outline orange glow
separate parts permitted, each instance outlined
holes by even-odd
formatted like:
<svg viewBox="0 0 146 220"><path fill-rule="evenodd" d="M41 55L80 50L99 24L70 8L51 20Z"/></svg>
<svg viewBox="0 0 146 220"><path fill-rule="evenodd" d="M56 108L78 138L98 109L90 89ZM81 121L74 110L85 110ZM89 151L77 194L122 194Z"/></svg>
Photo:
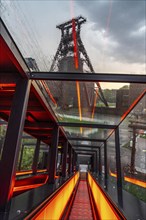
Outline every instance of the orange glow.
<svg viewBox="0 0 146 220"><path fill-rule="evenodd" d="M28 171L17 172L16 175L16 176L23 175L32 174L32 170L30 170Z"/></svg>
<svg viewBox="0 0 146 220"><path fill-rule="evenodd" d="M125 176L124 177L124 181L129 182L136 185L146 188L146 182L133 178ZM117 174L112 172L109 170L109 172L110 176L115 177L117 177Z"/></svg>
<svg viewBox="0 0 146 220"><path fill-rule="evenodd" d="M54 104L57 105L57 103L52 94L45 81L41 80L41 82L43 85L47 93Z"/></svg>
<svg viewBox="0 0 146 220"><path fill-rule="evenodd" d="M76 175L72 177L70 181L61 188L47 204L41 211L32 218L31 219L39 220L54 219L56 220L61 218L62 215L72 193L75 186L76 185L79 178L79 172L75 174Z"/></svg>
<svg viewBox="0 0 146 220"><path fill-rule="evenodd" d="M94 117L95 110L97 98L98 97L96 92L94 99L94 104L92 112L92 120Z"/></svg>
<svg viewBox="0 0 146 220"><path fill-rule="evenodd" d="M146 188L146 182L141 181L133 178L127 177L125 175L124 180L126 181L137 185L142 187Z"/></svg>
<svg viewBox="0 0 146 220"><path fill-rule="evenodd" d="M110 176L115 177L117 177L117 174L116 173L112 173L109 169L109 172Z"/></svg>
<svg viewBox="0 0 146 220"><path fill-rule="evenodd" d="M77 97L78 101L78 107L79 113L80 121L82 121L82 112L81 105L80 92L80 86L78 81L76 81ZM82 133L82 128L80 128L80 132Z"/></svg>
<svg viewBox="0 0 146 220"><path fill-rule="evenodd" d="M146 92L146 90L144 90L138 97L131 105L126 112L122 115L121 120L121 121L125 119L125 118L135 106L140 100L144 95Z"/></svg>
<svg viewBox="0 0 146 220"><path fill-rule="evenodd" d="M31 174L34 172L31 170L28 171L22 171L16 172L16 176L24 175ZM37 173L46 172L47 172L47 169L43 169L41 170L37 170Z"/></svg>
<svg viewBox="0 0 146 220"><path fill-rule="evenodd" d="M78 101L78 105L79 113L80 121L82 121L82 116L81 105L80 92L80 86L78 81L76 81L77 95Z"/></svg>
<svg viewBox="0 0 146 220"><path fill-rule="evenodd" d="M95 203L96 207L98 211L99 216L101 220L103 219L110 220L119 220L121 219L116 212L100 188L89 173L88 174L88 180L92 193Z"/></svg>
<svg viewBox="0 0 146 220"><path fill-rule="evenodd" d="M35 184L23 186L20 186L14 187L13 192L24 191L22 190L27 190L31 189L36 188L46 183L41 183L43 184Z"/></svg>
<svg viewBox="0 0 146 220"><path fill-rule="evenodd" d="M44 183L38 184L33 184L29 185L19 186L14 187L13 191L16 192L20 191L27 190L39 187L40 186L46 184L47 180L48 180L48 176L47 176Z"/></svg>
<svg viewBox="0 0 146 220"><path fill-rule="evenodd" d="M76 20L72 19L72 28L73 32L72 30L73 37L74 47L74 59L75 67L77 70L79 65L78 64L78 54L77 41L76 32L75 25L75 21Z"/></svg>
<svg viewBox="0 0 146 220"><path fill-rule="evenodd" d="M4 84L0 83L0 87L15 87L17 85L13 83L6 83Z"/></svg>

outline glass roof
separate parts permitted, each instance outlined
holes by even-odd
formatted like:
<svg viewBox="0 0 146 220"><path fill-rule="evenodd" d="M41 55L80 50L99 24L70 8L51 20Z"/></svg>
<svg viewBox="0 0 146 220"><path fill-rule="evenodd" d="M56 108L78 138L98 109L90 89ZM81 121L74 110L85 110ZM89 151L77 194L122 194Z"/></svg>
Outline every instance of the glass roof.
<svg viewBox="0 0 146 220"><path fill-rule="evenodd" d="M89 0L83 1L74 0L66 1L53 1L55 0L43 1L39 0L35 1L21 1L1 0L1 16L11 34L19 48L22 54L26 58L31 58L35 60L40 71L48 71L50 70L56 53L61 40L61 30L59 25L69 21L74 18L81 16L85 19L80 19L81 23L80 37L95 72L108 73L114 73L145 74L145 34L146 28L145 24L146 4L145 0L136 0L131 2L127 0L123 1L122 0L112 1L113 0L105 1L93 1ZM78 34L75 25L74 32L74 43ZM85 70L88 71L87 62ZM29 64L31 69L33 70L32 64ZM82 53L82 58L84 57Z"/></svg>

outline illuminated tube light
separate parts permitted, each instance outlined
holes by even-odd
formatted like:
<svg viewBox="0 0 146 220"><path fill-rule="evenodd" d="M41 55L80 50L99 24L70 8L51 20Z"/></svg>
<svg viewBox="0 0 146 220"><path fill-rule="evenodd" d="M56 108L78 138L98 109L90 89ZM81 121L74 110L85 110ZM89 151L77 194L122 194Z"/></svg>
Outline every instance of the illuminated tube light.
<svg viewBox="0 0 146 220"><path fill-rule="evenodd" d="M23 175L32 174L32 170L28 170L30 171L21 171L16 173L16 176Z"/></svg>
<svg viewBox="0 0 146 220"><path fill-rule="evenodd" d="M127 177L125 175L124 179L125 181L135 184L144 188L146 188L146 182L141 181L133 178Z"/></svg>
<svg viewBox="0 0 146 220"><path fill-rule="evenodd" d="M146 188L146 182L133 178L125 176L124 177L124 181L129 182L133 184L137 185L141 187ZM109 170L110 176L115 177L117 177L117 174L112 172Z"/></svg>
<svg viewBox="0 0 146 220"><path fill-rule="evenodd" d="M31 170L27 171L24 171L16 172L16 176L23 175L32 174L34 172ZM46 172L47 172L47 169L43 169L41 170L37 170L37 173Z"/></svg>
<svg viewBox="0 0 146 220"><path fill-rule="evenodd" d="M42 210L33 217L31 217L32 220L45 220L49 219L54 220L59 220L61 217L64 211L72 193L76 185L79 178L79 172L77 172L71 179L71 180L64 185L45 206ZM24 219L26 220L31 218L29 217L31 216L29 216Z"/></svg>
<svg viewBox="0 0 146 220"><path fill-rule="evenodd" d="M126 112L122 115L121 120L122 122L130 112L141 99L144 95L146 92L146 88L137 98L131 105Z"/></svg>
<svg viewBox="0 0 146 220"><path fill-rule="evenodd" d="M100 188L90 174L88 172L88 181L90 188L92 192L93 197L95 202L96 208L97 208L100 219L101 220L121 220L121 218L116 212ZM125 219L124 217L123 215L123 219Z"/></svg>

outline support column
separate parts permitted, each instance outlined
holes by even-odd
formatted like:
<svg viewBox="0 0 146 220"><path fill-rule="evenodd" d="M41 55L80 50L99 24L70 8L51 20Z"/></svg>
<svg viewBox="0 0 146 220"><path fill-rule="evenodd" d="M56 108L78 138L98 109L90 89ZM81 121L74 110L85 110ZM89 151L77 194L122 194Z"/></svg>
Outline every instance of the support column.
<svg viewBox="0 0 146 220"><path fill-rule="evenodd" d="M71 174L72 170L72 148L73 147L69 146L69 160L68 169L68 173Z"/></svg>
<svg viewBox="0 0 146 220"><path fill-rule="evenodd" d="M75 161L74 165L75 167L75 171L77 171L77 161L78 159L76 151L75 154Z"/></svg>
<svg viewBox="0 0 146 220"><path fill-rule="evenodd" d="M49 171L50 159L50 146L48 146L48 150L47 161L47 168L46 166L48 173Z"/></svg>
<svg viewBox="0 0 146 220"><path fill-rule="evenodd" d="M104 177L105 182L104 180L105 190L107 187L107 144L105 140L104 145L104 175L105 179Z"/></svg>
<svg viewBox="0 0 146 220"><path fill-rule="evenodd" d="M98 167L97 162L97 151L96 149L95 156L95 173L97 173L98 169L98 168L97 165Z"/></svg>
<svg viewBox="0 0 146 220"><path fill-rule="evenodd" d="M94 156L92 154L91 159L91 172L94 172Z"/></svg>
<svg viewBox="0 0 146 220"><path fill-rule="evenodd" d="M99 148L99 175L103 174L102 173L102 169L101 158L101 148L99 146L98 150Z"/></svg>
<svg viewBox="0 0 146 220"><path fill-rule="evenodd" d="M48 175L49 173L49 178L48 182L51 184L54 184L55 182L56 169L57 157L58 146L59 132L59 127L56 125L53 130L51 144L50 149L49 153L50 152L49 168Z"/></svg>
<svg viewBox="0 0 146 220"><path fill-rule="evenodd" d="M75 160L75 152L76 151L72 150L73 155L72 156L72 174L74 172Z"/></svg>
<svg viewBox="0 0 146 220"><path fill-rule="evenodd" d="M23 157L24 145L23 143L22 146L20 154L20 158L18 170L20 171L21 170L21 166Z"/></svg>
<svg viewBox="0 0 146 220"><path fill-rule="evenodd" d="M63 155L62 168L62 177L66 177L66 173L67 159L68 145L68 141L66 141L63 146Z"/></svg>
<svg viewBox="0 0 146 220"><path fill-rule="evenodd" d="M122 181L121 166L121 161L120 152L120 148L119 133L119 128L116 128L115 131L115 144L116 158L116 162L117 178L117 187L118 201L120 206L122 207L123 206L123 202L122 187Z"/></svg>
<svg viewBox="0 0 146 220"><path fill-rule="evenodd" d="M137 129L133 128L133 135L132 146L131 155L131 159L130 172L133 173L135 172L135 160L136 146L136 130Z"/></svg>
<svg viewBox="0 0 146 220"><path fill-rule="evenodd" d="M19 79L17 83L15 92L11 108L11 113L10 113L8 125L5 140L3 149L1 162L0 167L0 207L1 211L5 210L6 209L6 205L10 200L12 196L13 192L13 188L15 183L16 165L17 166L19 152L20 148L20 144L22 136L27 108L28 102L31 83L32 82L26 79Z"/></svg>
<svg viewBox="0 0 146 220"><path fill-rule="evenodd" d="M33 161L32 168L33 174L36 174L37 173L37 169L39 157L40 145L41 142L38 138L37 141L35 149Z"/></svg>

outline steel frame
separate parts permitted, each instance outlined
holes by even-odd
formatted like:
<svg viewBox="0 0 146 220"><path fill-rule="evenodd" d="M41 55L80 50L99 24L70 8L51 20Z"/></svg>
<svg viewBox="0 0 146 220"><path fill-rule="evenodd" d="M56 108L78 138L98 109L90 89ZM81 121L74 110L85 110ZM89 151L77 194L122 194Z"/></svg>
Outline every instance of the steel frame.
<svg viewBox="0 0 146 220"><path fill-rule="evenodd" d="M58 126L63 127L81 127L94 128L109 129L114 129L118 126L116 125L110 125L100 124L86 123L77 123L63 122L58 122Z"/></svg>
<svg viewBox="0 0 146 220"><path fill-rule="evenodd" d="M77 73L69 72L65 73L61 72L30 72L29 75L29 79L38 80L47 80L66 81L73 81L92 82L121 82L137 83L146 83L146 76L137 74L138 75L132 74L124 74L100 73Z"/></svg>
<svg viewBox="0 0 146 220"><path fill-rule="evenodd" d="M3 212L6 208L6 206L10 200L12 196L15 179L16 168L17 164L19 151L20 147L20 142L22 137L24 126L24 124L27 108L29 96L30 91L31 83L32 82L27 79L19 79L17 83L15 93L13 99L10 116L5 139L2 155L1 161L0 172L1 181L0 182L0 194L0 208ZM5 174L4 176L3 170L5 167ZM12 133L12 128L15 128L13 132Z"/></svg>

